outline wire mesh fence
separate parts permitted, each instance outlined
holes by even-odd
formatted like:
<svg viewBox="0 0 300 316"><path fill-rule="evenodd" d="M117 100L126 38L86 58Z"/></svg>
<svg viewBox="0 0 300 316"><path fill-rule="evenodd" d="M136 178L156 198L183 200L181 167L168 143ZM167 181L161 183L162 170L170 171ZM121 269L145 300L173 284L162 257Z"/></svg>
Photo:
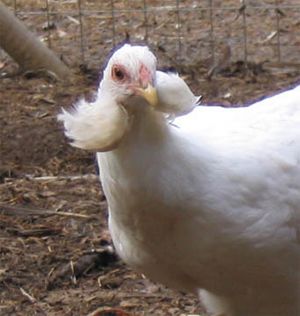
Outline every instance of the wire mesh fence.
<svg viewBox="0 0 300 316"><path fill-rule="evenodd" d="M216 0L195 1L191 0L169 0L165 1L151 0L116 0L98 1L76 0L6 0L5 3L11 7L14 12L52 48L66 58L81 63L96 62L99 56L104 56L112 47L128 38L134 43L146 43L155 51L162 51L173 60L185 63L192 61L213 65L221 62L225 64L231 61L256 62L267 62L300 64L300 0L230 0L226 1Z"/></svg>

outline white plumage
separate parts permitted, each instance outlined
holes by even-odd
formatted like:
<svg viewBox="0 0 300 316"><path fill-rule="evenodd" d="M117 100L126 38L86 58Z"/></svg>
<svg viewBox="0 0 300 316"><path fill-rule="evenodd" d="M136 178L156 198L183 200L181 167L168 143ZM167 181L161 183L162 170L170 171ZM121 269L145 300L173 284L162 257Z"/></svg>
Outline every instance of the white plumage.
<svg viewBox="0 0 300 316"><path fill-rule="evenodd" d="M78 147L96 150L102 183L109 207L109 227L117 251L124 261L153 279L175 288L199 294L209 313L227 316L300 316L300 86L244 108L230 108L197 106L197 99L177 75L156 73L156 59L147 48L125 45L114 53L105 70L96 101L90 105L81 102L73 112L62 112L59 118L64 121L66 133ZM191 111L170 124L164 112L176 116Z"/></svg>

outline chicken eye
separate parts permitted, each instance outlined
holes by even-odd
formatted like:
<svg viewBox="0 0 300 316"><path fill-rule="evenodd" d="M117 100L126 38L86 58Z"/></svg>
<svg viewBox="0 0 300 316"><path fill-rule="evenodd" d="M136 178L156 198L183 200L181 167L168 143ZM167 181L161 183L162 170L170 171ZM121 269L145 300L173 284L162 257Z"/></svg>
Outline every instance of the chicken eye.
<svg viewBox="0 0 300 316"><path fill-rule="evenodd" d="M112 75L113 79L119 81L123 81L125 79L126 75L124 70L119 67L115 66L114 66L112 70Z"/></svg>

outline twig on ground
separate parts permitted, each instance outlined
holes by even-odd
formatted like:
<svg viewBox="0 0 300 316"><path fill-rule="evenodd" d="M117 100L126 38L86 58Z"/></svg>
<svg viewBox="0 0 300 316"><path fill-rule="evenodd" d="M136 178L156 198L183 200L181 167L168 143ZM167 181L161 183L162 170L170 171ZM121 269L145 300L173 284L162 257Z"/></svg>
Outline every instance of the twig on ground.
<svg viewBox="0 0 300 316"><path fill-rule="evenodd" d="M19 288L21 292L21 294L31 303L35 305L38 310L41 315L45 315L45 316L47 315L44 310L40 307L38 302L36 298L35 298L27 292L21 287Z"/></svg>
<svg viewBox="0 0 300 316"><path fill-rule="evenodd" d="M28 293L21 287L20 286L20 290L23 296L24 296L32 303L36 303L37 301L35 298Z"/></svg>
<svg viewBox="0 0 300 316"><path fill-rule="evenodd" d="M77 218L88 219L94 218L94 216L76 213L72 213L60 211L45 210L33 209L23 208L25 207L7 205L0 203L0 214L8 215L29 216L46 216L57 215L61 216Z"/></svg>
<svg viewBox="0 0 300 316"><path fill-rule="evenodd" d="M83 179L88 180L97 180L98 178L98 176L94 174L88 174L84 175L60 176L48 176L34 177L30 175L27 175L26 178L27 179L35 181L50 181L69 180L79 180ZM9 178L6 178L6 180L9 180Z"/></svg>

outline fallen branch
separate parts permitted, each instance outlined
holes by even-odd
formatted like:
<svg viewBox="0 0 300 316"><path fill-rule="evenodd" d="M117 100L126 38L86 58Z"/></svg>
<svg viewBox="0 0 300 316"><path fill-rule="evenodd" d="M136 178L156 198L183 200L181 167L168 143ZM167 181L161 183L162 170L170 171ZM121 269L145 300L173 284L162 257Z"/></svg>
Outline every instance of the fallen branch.
<svg viewBox="0 0 300 316"><path fill-rule="evenodd" d="M51 270L51 273L49 273L49 277L47 287L48 290L51 290L57 282L58 280L68 278L72 280L75 283L78 278L93 269L106 267L115 263L118 261L118 258L112 247L108 246L104 248L87 254L85 254L78 258L75 262L71 260L71 261L64 265L60 267L55 271Z"/></svg>
<svg viewBox="0 0 300 316"><path fill-rule="evenodd" d="M37 36L30 32L22 22L16 17L13 14L4 4L0 3L0 29L1 47L19 64L22 69L26 70L39 71L43 70L56 75L63 80L71 79L72 73L64 63L43 43L39 40Z"/></svg>

